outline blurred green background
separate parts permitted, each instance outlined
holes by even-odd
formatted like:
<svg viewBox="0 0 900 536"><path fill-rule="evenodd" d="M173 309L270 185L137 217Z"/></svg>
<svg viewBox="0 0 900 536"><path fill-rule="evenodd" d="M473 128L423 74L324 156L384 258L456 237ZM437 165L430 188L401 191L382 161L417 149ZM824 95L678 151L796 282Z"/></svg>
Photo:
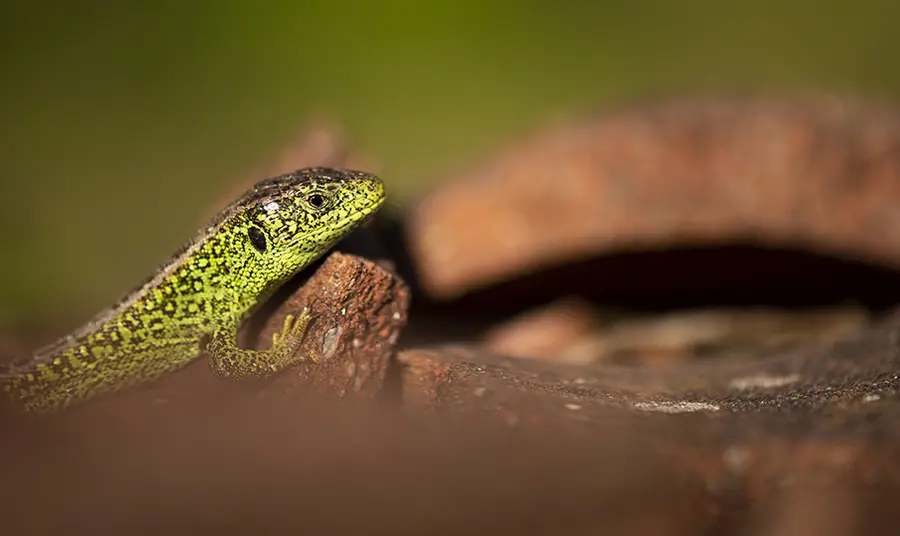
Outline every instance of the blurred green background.
<svg viewBox="0 0 900 536"><path fill-rule="evenodd" d="M376 156L395 203L406 201L454 168L551 119L578 114L646 94L732 88L797 88L859 90L891 96L900 90L900 72L894 63L900 42L900 3L887 1L625 2L455 0L450 2L238 2L120 2L83 0L6 3L0 12L0 65L2 69L0 144L4 174L0 182L3 261L0 266L0 326L10 326L29 318L84 318L129 290L193 232L199 215L239 173L263 164L308 118L327 114L343 122L353 144Z"/></svg>

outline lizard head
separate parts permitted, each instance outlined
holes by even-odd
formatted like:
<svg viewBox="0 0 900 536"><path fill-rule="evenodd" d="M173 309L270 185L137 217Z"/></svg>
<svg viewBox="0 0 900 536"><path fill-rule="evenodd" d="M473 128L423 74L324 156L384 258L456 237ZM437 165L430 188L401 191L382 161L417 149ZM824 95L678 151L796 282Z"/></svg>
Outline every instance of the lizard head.
<svg viewBox="0 0 900 536"><path fill-rule="evenodd" d="M318 258L380 207L386 197L383 182L373 174L357 171L318 167L303 169L261 181L224 211L220 225L228 232L215 234L229 237L228 244L223 244L233 272L241 278L231 283L244 286L250 292L270 289L283 282Z"/></svg>

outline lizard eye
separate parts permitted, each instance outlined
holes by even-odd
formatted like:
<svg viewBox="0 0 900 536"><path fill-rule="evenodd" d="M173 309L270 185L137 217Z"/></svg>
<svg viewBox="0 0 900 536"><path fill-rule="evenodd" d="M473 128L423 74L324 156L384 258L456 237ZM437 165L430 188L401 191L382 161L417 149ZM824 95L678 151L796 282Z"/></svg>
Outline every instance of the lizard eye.
<svg viewBox="0 0 900 536"><path fill-rule="evenodd" d="M308 203L313 207L317 209L323 208L326 203L326 200L324 196L318 193L312 193L307 198Z"/></svg>
<svg viewBox="0 0 900 536"><path fill-rule="evenodd" d="M267 248L267 242L265 234L257 227L250 227L247 232L249 238L251 243L255 249L261 253L265 252Z"/></svg>

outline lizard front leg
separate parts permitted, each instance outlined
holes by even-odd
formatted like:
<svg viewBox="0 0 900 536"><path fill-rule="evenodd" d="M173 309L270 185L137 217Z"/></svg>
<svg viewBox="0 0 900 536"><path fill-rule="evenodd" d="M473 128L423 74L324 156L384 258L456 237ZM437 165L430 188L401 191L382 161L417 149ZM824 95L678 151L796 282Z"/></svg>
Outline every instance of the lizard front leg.
<svg viewBox="0 0 900 536"><path fill-rule="evenodd" d="M304 308L298 317L289 314L285 319L281 333L274 334L271 348L267 350L254 350L240 348L237 343L238 326L220 328L213 332L206 349L209 355L212 369L219 375L232 378L251 377L265 377L292 365L306 360L307 356L297 355L304 338L311 316L308 308ZM316 356L309 356L312 361L317 361Z"/></svg>

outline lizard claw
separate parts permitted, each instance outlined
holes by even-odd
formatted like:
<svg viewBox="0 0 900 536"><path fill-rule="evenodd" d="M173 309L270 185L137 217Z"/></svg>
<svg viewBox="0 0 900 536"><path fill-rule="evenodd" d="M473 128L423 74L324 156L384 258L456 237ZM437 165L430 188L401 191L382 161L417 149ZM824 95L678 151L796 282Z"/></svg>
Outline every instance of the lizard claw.
<svg viewBox="0 0 900 536"><path fill-rule="evenodd" d="M292 330L294 324L295 316L288 314L284 320L282 329L280 333L277 332L272 334L272 343L273 347L277 347L281 341L285 341L288 337Z"/></svg>
<svg viewBox="0 0 900 536"><path fill-rule="evenodd" d="M285 317L282 329L280 333L274 333L272 337L273 348L285 345L299 344L302 340L306 330L310 317L310 309L305 306L298 317L290 314Z"/></svg>

